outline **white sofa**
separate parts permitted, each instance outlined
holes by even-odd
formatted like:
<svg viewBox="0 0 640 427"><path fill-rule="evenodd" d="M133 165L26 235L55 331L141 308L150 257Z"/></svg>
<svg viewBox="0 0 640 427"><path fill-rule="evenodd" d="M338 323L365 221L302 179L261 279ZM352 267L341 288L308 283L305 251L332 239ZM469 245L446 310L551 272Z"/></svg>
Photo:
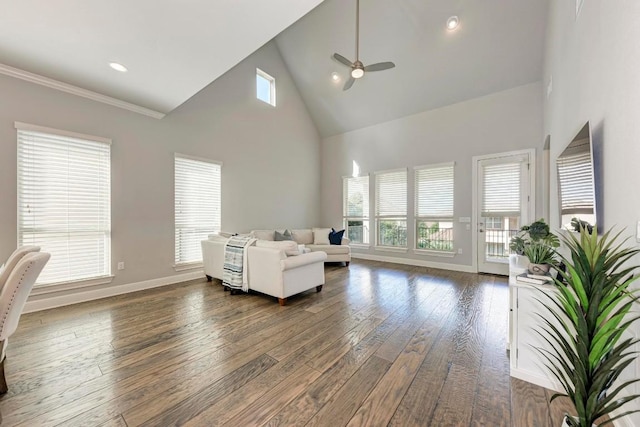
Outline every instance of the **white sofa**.
<svg viewBox="0 0 640 427"><path fill-rule="evenodd" d="M306 248L314 252L325 252L327 256L326 262L344 262L348 268L351 259L350 242L348 238L343 237L340 245L322 244L317 244L318 238L315 233L328 233L329 229L315 228L313 229L292 229L291 233L294 241L299 244L304 244ZM283 234L285 230L271 230L255 230L251 231L251 235L256 238L261 240L274 241L275 231L278 231ZM328 238L324 234L322 238Z"/></svg>
<svg viewBox="0 0 640 427"><path fill-rule="evenodd" d="M287 298L294 295L316 287L316 292L320 292L325 281L324 274L324 265L327 255L322 252L311 252L293 256L288 256L285 250L274 247L252 246L247 251L248 284L250 289L278 298L280 305L285 305ZM219 236L209 236L208 240L202 241L202 248L205 274L209 281L213 278L223 280L224 252L227 238ZM255 244L260 245L257 241Z"/></svg>

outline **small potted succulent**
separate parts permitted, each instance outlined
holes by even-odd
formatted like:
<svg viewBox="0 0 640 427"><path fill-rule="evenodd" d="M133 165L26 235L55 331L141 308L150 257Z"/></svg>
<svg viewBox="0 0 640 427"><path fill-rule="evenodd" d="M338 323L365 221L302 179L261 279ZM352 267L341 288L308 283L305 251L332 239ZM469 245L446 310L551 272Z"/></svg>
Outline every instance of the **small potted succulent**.
<svg viewBox="0 0 640 427"><path fill-rule="evenodd" d="M547 275L551 267L555 260L555 255L556 253L555 248L541 242L533 242L525 247L524 252L529 261L528 269L531 274L542 275Z"/></svg>
<svg viewBox="0 0 640 427"><path fill-rule="evenodd" d="M545 348L538 348L547 368L563 388L564 392L552 395L551 401L560 396L568 396L575 409L575 413L565 416L563 427L587 427L608 425L614 420L640 410L633 410L611 415L629 402L637 399L640 395L620 393L640 379L622 379L621 374L629 366L634 363L637 357L634 347L639 341L625 332L640 318L631 311L638 299L632 285L637 278L634 274L638 268L632 259L640 253L640 249L625 248L618 240L620 233L614 236L608 232L601 236L582 227L578 236L568 232L562 239L571 253L567 256L558 255L566 267L566 271L559 270L560 276L555 282L557 292L543 293L540 301L549 313L538 313L544 325L541 331L536 331L545 342ZM604 416L610 416L609 420L603 421Z"/></svg>

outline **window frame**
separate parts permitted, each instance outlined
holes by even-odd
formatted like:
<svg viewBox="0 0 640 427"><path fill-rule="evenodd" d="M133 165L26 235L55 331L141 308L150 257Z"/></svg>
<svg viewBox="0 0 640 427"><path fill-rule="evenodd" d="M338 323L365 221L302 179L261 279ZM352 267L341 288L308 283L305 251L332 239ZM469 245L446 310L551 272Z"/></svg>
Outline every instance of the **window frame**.
<svg viewBox="0 0 640 427"><path fill-rule="evenodd" d="M370 207L370 174L362 174L358 176L343 176L343 226L345 230L345 237L350 238L349 229L349 221L363 221L363 242L358 242L350 241L350 246L366 248L370 247L370 226L371 222ZM359 179L363 179L366 178L366 198L363 198L363 216L349 215L348 208L348 184L349 180ZM366 231L364 230L365 226L366 222ZM366 212L369 215L365 215Z"/></svg>
<svg viewBox="0 0 640 427"><path fill-rule="evenodd" d="M375 245L375 250L395 252L407 252L408 250L408 190L408 168L399 168L374 172L375 180L374 185L375 190L374 205ZM390 174L400 173L404 173L405 194L404 201L404 214L400 213L388 214L380 215L380 191L379 182L380 176ZM404 222L404 238L406 242L404 246L380 245L380 226L383 221L387 221Z"/></svg>
<svg viewBox="0 0 640 427"><path fill-rule="evenodd" d="M214 234L221 230L222 222L222 169L223 163L221 162L205 158L193 156L175 152L174 155L174 244L174 262L173 266L176 271L181 271L203 267L203 259L187 261L178 261L181 254L178 243L179 230L186 229L190 227L179 227L178 220L178 193L177 186L178 182L177 175L177 163L178 159L188 161L208 164L217 167L219 179L218 186L219 192L217 199L217 206L213 206L218 212L219 223L211 227L201 227L206 229L202 231L203 234L198 242L207 238L208 234Z"/></svg>
<svg viewBox="0 0 640 427"><path fill-rule="evenodd" d="M23 222L22 209L23 192L20 190L23 184L22 177L22 169L30 167L21 165L21 133L40 134L44 135L42 143L46 143L46 138L55 139L68 139L67 144L89 143L94 144L103 144L106 148L95 148L96 156L100 158L99 153L102 149L106 158L101 159L96 168L105 168L96 171L96 175L100 178L98 186L102 188L99 194L107 197L98 201L101 205L98 209L101 215L97 221L105 227L97 227L97 233L104 233L104 257L99 261L104 274L80 277L69 277L65 279L49 282L35 282L32 294L37 295L49 292L69 290L91 286L111 283L113 279L112 266L111 192L111 150L112 140L108 138L52 128L20 122L13 122L16 130L17 152L16 160L17 206L17 213L16 240L18 246L31 243L24 240L23 236L25 229L21 226ZM55 250L48 249L42 242L32 242L39 246L42 246L42 250L51 252L55 257ZM87 230L78 230L74 232L66 231L70 238L74 234L85 235ZM41 274L39 280L47 273ZM47 265L54 265L50 261ZM106 172L106 176L101 175Z"/></svg>
<svg viewBox="0 0 640 427"><path fill-rule="evenodd" d="M261 101L276 108L276 83L275 78L259 68L256 68L256 98ZM258 89L258 78L261 78L267 81L269 85L269 100L265 100L261 98Z"/></svg>
<svg viewBox="0 0 640 427"><path fill-rule="evenodd" d="M414 253L420 254L446 256L454 256L456 252L455 245L455 233L454 229L455 219L455 162L446 162L437 164L423 165L414 167ZM421 171L433 169L444 169L451 168L451 215L423 215L419 212L420 206L419 202L421 194L420 190L419 177ZM419 248L418 245L420 239L419 234L419 227L421 223L428 223L426 222L439 223L451 223L451 240L451 250L428 248Z"/></svg>

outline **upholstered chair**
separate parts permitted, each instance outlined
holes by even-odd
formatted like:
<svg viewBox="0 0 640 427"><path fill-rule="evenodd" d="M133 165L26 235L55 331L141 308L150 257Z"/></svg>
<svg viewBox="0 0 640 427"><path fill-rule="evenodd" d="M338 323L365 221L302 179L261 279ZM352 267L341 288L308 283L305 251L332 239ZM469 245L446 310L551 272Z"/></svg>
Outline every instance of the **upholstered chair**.
<svg viewBox="0 0 640 427"><path fill-rule="evenodd" d="M0 291L7 280L12 271L20 260L29 253L36 252L40 252L40 247L36 246L23 246L16 249L10 256L4 265L0 269Z"/></svg>
<svg viewBox="0 0 640 427"><path fill-rule="evenodd" d="M25 255L18 261L9 275L0 292L0 393L6 393L8 389L6 382L4 370L4 365L8 338L14 333L16 329L25 304L33 286L42 270L50 258L50 254L43 252L32 252Z"/></svg>

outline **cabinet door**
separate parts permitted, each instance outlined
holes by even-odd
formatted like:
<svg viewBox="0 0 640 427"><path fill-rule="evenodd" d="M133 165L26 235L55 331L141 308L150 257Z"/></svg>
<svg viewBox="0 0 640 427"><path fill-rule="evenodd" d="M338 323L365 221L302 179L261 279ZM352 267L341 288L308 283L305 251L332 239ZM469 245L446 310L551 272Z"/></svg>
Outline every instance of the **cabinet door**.
<svg viewBox="0 0 640 427"><path fill-rule="evenodd" d="M521 373L546 380L551 382L551 375L544 365L545 360L536 348L549 348L549 344L540 336L538 332L545 333L543 329L545 325L541 317L551 320L556 324L555 319L543 305L540 301L546 302L547 297L543 293L553 292L553 288L519 287L517 291L516 306L515 310L517 318L517 342L515 360L516 367Z"/></svg>

